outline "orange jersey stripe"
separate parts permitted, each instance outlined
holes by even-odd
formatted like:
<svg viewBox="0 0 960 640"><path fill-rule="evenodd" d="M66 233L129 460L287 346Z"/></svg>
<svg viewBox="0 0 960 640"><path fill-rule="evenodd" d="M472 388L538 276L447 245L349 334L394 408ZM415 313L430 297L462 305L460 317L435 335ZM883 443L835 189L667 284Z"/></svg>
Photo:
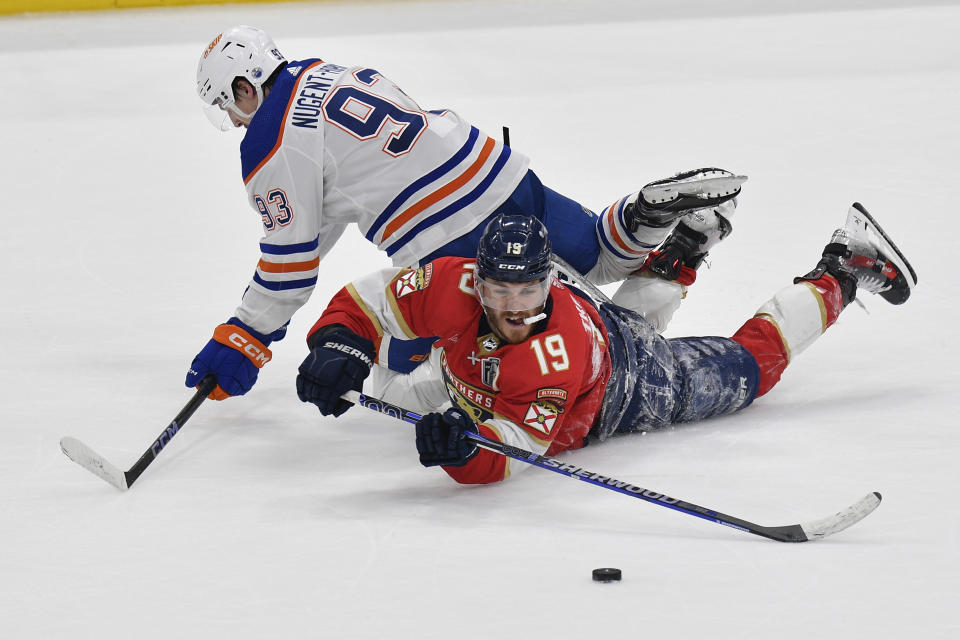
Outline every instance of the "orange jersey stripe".
<svg viewBox="0 0 960 640"><path fill-rule="evenodd" d="M458 177L405 210L386 226L381 241L385 241L403 225L419 213L459 189L477 174L495 147L495 142L492 138L488 137L476 161L463 173Z"/></svg>
<svg viewBox="0 0 960 640"><path fill-rule="evenodd" d="M612 218L616 203L608 208L607 219L608 217L608 227L610 231L610 235L620 248L629 253L636 255L644 255L649 252L646 250L638 250L629 246L622 238L616 229L615 220Z"/></svg>
<svg viewBox="0 0 960 640"><path fill-rule="evenodd" d="M290 100L284 113L283 122L276 143L269 153L265 157L250 173L244 180L244 184L248 184L249 182L258 172L275 154L281 146L286 126L287 118L290 109L294 101ZM309 70L319 65L326 64L321 60L311 65L300 74L300 79L305 78ZM296 86L299 86L299 79L294 89L296 92Z"/></svg>
<svg viewBox="0 0 960 640"><path fill-rule="evenodd" d="M268 262L262 259L258 262L258 268L262 271L268 273L289 273L294 272L309 271L318 267L320 261L319 257L315 259L301 262L279 263Z"/></svg>

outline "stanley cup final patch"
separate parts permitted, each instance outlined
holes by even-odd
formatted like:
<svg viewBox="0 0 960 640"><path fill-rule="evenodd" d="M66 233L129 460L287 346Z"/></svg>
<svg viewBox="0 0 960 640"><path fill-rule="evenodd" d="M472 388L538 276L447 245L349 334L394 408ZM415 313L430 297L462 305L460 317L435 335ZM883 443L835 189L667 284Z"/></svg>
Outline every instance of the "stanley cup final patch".
<svg viewBox="0 0 960 640"><path fill-rule="evenodd" d="M483 384L492 389L499 391L497 384L499 374L501 358L488 357L481 360L482 371L481 378Z"/></svg>
<svg viewBox="0 0 960 640"><path fill-rule="evenodd" d="M556 406L549 402L539 400L530 404L523 421L524 426L540 432L549 437L560 412Z"/></svg>
<svg viewBox="0 0 960 640"><path fill-rule="evenodd" d="M394 289L396 298L400 298L411 293L425 289L429 284L432 277L433 264L428 264L423 267L408 272L398 278L394 283L395 289Z"/></svg>

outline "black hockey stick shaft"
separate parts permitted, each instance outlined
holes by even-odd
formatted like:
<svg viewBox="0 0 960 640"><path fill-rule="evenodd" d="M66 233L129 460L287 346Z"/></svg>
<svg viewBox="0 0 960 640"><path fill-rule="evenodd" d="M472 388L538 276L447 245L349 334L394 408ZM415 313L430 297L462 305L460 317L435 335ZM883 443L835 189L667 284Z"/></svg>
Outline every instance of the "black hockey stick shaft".
<svg viewBox="0 0 960 640"><path fill-rule="evenodd" d="M164 430L129 470L124 473L127 486L131 486L150 465L171 440L175 436L217 385L216 377L211 374L202 379L194 395Z"/></svg>
<svg viewBox="0 0 960 640"><path fill-rule="evenodd" d="M760 525L685 501L678 499L600 474L588 471L578 466L489 439L477 434L468 433L467 437L481 447L522 462L654 504L780 542L803 542L824 537L850 526L870 513L879 504L880 495L876 493L869 494L854 506L832 517L807 525L793 525L770 527ZM355 392L349 392L341 396L347 400L383 414L415 425L423 417L416 413L378 399Z"/></svg>
<svg viewBox="0 0 960 640"><path fill-rule="evenodd" d="M131 468L124 472L78 439L71 437L62 437L59 444L64 454L80 466L101 478L121 491L127 490L140 476L179 431L217 384L214 375L208 375L203 379L194 395L190 400Z"/></svg>

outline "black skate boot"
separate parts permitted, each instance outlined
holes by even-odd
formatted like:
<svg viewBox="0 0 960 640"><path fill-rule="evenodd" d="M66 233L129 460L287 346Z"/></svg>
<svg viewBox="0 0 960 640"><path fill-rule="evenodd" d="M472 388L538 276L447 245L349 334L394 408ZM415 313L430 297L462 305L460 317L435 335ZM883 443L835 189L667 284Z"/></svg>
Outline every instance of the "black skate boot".
<svg viewBox="0 0 960 640"><path fill-rule="evenodd" d="M636 232L640 226L662 228L670 225L686 213L695 210L714 207L734 198L740 193L741 187L747 176L737 176L730 172L715 168L703 168L680 173L670 178L649 183L636 195L636 199L628 204L624 212L624 217L631 232Z"/></svg>
<svg viewBox="0 0 960 640"><path fill-rule="evenodd" d="M849 210L845 226L835 231L820 260L814 270L793 281L818 280L825 272L837 279L841 286L844 307L854 300L858 289L879 295L892 304L899 305L907 300L917 282L917 277L911 265L874 219L860 203L854 203Z"/></svg>
<svg viewBox="0 0 960 640"><path fill-rule="evenodd" d="M703 262L709 250L733 231L730 219L736 207L736 200L732 199L712 209L701 209L684 214L677 225L648 263L649 269L667 280L676 280L685 266L696 271Z"/></svg>

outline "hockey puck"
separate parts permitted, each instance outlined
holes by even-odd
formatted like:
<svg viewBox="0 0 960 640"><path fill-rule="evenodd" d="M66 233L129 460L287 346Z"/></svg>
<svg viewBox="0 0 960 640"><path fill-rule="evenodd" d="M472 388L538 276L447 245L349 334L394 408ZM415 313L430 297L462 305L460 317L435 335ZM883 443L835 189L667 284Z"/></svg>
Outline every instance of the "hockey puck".
<svg viewBox="0 0 960 640"><path fill-rule="evenodd" d="M620 581L622 576L621 570L617 568L597 568L592 571L592 580L599 582L607 582Z"/></svg>

